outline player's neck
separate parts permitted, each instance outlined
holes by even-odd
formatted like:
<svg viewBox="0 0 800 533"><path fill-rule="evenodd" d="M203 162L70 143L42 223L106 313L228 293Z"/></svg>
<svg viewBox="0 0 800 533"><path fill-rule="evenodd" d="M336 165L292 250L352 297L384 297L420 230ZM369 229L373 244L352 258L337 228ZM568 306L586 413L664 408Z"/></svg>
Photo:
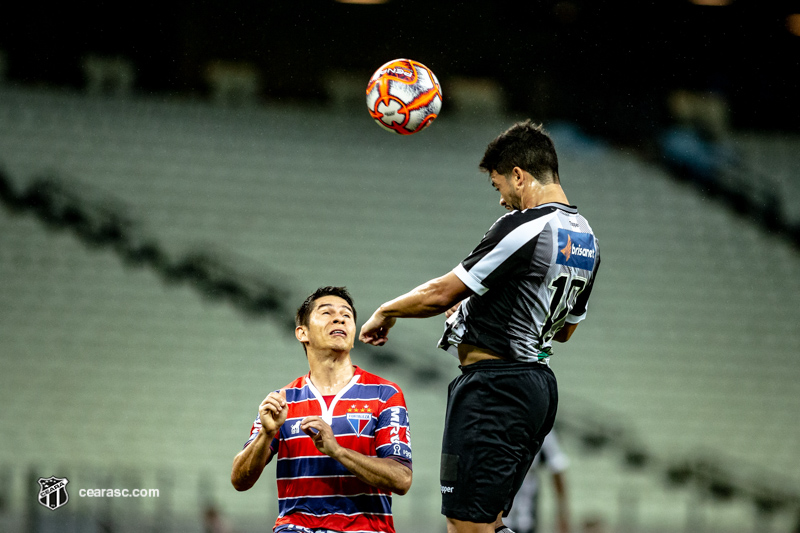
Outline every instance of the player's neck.
<svg viewBox="0 0 800 533"><path fill-rule="evenodd" d="M523 209L527 209L554 202L570 205L568 200L560 184L554 183L544 185L540 185L531 189L529 195L523 200Z"/></svg>
<svg viewBox="0 0 800 533"><path fill-rule="evenodd" d="M324 395L332 395L337 393L349 383L354 374L354 368L350 359L349 352L315 353L309 351L308 358L310 370L310 380L320 393Z"/></svg>

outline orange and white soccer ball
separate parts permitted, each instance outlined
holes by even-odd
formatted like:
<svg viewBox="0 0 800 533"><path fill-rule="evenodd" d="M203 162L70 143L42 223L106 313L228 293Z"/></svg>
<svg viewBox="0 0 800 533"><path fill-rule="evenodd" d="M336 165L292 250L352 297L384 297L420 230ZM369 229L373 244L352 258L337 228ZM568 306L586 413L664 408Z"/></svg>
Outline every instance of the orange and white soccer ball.
<svg viewBox="0 0 800 533"><path fill-rule="evenodd" d="M439 114L442 103L442 92L438 79L428 67L416 61L408 59L396 59L381 66L370 78L366 91L366 102L370 114L377 124L389 131L404 135L414 134L429 126Z"/></svg>

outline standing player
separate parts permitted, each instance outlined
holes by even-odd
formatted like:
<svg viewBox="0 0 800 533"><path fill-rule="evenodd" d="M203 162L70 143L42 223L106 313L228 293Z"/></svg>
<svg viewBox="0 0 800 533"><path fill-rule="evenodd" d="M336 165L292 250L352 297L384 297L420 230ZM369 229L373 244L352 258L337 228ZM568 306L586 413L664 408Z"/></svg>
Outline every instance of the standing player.
<svg viewBox="0 0 800 533"><path fill-rule="evenodd" d="M277 456L277 478L279 502L279 512L274 532L395 532L391 511L391 492L406 494L412 482L409 424L403 394L397 385L352 365L349 355L354 343L356 314L351 297L344 287L322 287L307 298L296 314L296 337L305 347L310 372L275 392L271 392L261 404L244 449L234 458L231 480L236 490L245 491L255 484L267 463Z"/></svg>
<svg viewBox="0 0 800 533"><path fill-rule="evenodd" d="M452 271L382 305L362 327L359 339L372 345L383 345L397 317L432 317L459 305L449 317L439 346L458 357L463 374L450 383L441 458L442 513L446 516L449 533L503 531L501 515L507 511L533 459L554 422L557 405L557 384L549 365L553 341L566 342L586 315L587 303L600 261L597 241L587 221L570 205L560 184L557 155L551 139L537 126L528 121L515 124L489 144L479 165L501 196L500 204L510 211L494 224L472 253Z"/></svg>
<svg viewBox="0 0 800 533"><path fill-rule="evenodd" d="M569 461L559 444L555 431L551 431L545 438L540 451L536 456L514 500L514 505L505 521L516 533L536 533L541 531L538 524L538 510L540 487L539 469L545 469L550 473L552 478L556 512L555 516L556 520L555 529L556 533L569 533L570 529L569 516L569 508L565 474Z"/></svg>

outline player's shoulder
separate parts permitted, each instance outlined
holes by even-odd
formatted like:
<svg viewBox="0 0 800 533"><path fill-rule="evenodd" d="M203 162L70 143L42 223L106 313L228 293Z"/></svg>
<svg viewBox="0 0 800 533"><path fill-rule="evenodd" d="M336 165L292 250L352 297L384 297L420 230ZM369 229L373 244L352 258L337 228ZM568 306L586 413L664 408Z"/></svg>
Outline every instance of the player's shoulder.
<svg viewBox="0 0 800 533"><path fill-rule="evenodd" d="M511 211L498 218L494 225L505 226L516 226L530 222L562 212L569 214L577 214L577 208L565 204L549 203L527 209Z"/></svg>
<svg viewBox="0 0 800 533"><path fill-rule="evenodd" d="M542 232L547 225L547 222L555 217L561 208L572 207L561 204L544 204L544 205L522 210L514 210L509 212L498 218L487 233L486 237L490 239L501 240L519 228L524 227L531 230L535 228L537 233Z"/></svg>
<svg viewBox="0 0 800 533"><path fill-rule="evenodd" d="M287 400L291 403L303 402L314 398L313 394L308 386L307 375L299 377L280 388L285 389Z"/></svg>
<svg viewBox="0 0 800 533"><path fill-rule="evenodd" d="M376 387L390 393L394 390L394 393L402 393L401 388L396 383L364 370L355 365L355 370L359 377L358 383L362 385Z"/></svg>
<svg viewBox="0 0 800 533"><path fill-rule="evenodd" d="M558 222L553 221L555 225L559 225L566 229L577 232L595 234L587 218L579 212L577 206L558 203L550 203L538 207L537 209L545 208L548 210L541 214L553 213L557 215Z"/></svg>

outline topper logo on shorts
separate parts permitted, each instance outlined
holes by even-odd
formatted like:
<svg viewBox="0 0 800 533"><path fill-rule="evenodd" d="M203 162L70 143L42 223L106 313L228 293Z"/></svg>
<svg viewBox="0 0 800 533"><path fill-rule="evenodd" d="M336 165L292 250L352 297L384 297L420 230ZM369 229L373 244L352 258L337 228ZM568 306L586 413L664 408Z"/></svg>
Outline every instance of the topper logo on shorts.
<svg viewBox="0 0 800 533"><path fill-rule="evenodd" d="M453 493L454 491L454 487L441 485L441 493L444 494L449 493Z"/></svg>
<svg viewBox="0 0 800 533"><path fill-rule="evenodd" d="M556 260L557 263L565 266L589 270L593 270L596 255L596 251L594 239L592 235L588 233L575 232L560 228L558 231L558 252Z"/></svg>

